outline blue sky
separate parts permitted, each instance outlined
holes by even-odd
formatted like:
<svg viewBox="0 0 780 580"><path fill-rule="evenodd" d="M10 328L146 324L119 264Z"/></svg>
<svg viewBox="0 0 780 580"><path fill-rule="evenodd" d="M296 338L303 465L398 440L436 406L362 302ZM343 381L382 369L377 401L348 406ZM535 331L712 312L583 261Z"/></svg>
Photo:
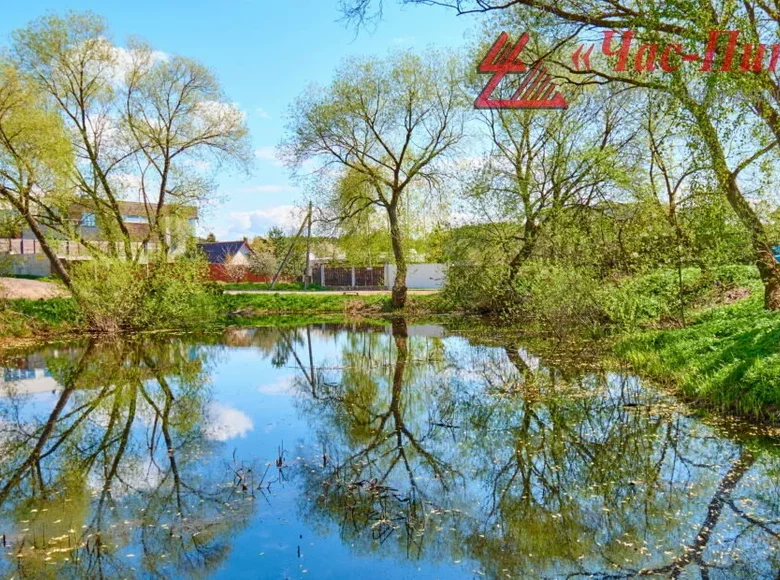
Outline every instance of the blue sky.
<svg viewBox="0 0 780 580"><path fill-rule="evenodd" d="M288 178L287 170L274 162L273 151L283 133L285 111L288 105L311 82L327 83L340 60L349 55L384 54L396 47L424 50L429 45L458 47L464 44L464 34L477 24L474 18L456 16L449 10L415 6L402 7L391 1L386 3L384 21L372 32L356 33L338 21L337 0L230 0L219 2L200 0L132 0L128 2L37 0L33 2L9 2L3 8L0 31L5 45L11 31L48 12L61 12L67 10L91 10L106 17L114 33L114 40L121 45L128 36L139 36L159 50L198 59L215 72L230 99L246 113L256 156L256 165L251 178L229 174L219 175L219 195L201 217L201 234L211 230L222 240L262 234L273 224L291 225L290 208L302 197Z"/></svg>

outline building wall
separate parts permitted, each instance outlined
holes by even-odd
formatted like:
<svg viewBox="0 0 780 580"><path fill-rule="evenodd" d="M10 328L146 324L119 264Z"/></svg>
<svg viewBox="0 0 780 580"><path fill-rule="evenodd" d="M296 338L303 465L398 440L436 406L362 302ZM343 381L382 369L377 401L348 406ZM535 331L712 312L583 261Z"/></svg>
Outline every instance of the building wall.
<svg viewBox="0 0 780 580"><path fill-rule="evenodd" d="M230 263L231 265L240 266L249 266L250 262L250 252L247 248L243 247L231 258Z"/></svg>
<svg viewBox="0 0 780 580"><path fill-rule="evenodd" d="M23 275L44 277L51 275L51 263L45 255L41 254L27 254L23 255L16 255L8 256L10 263L10 270L15 275Z"/></svg>
<svg viewBox="0 0 780 580"><path fill-rule="evenodd" d="M406 283L408 288L413 289L441 289L444 285L446 274L446 265L442 264L410 264L407 268L407 276ZM396 266L388 264L385 278L388 288L392 288L395 280L396 270Z"/></svg>

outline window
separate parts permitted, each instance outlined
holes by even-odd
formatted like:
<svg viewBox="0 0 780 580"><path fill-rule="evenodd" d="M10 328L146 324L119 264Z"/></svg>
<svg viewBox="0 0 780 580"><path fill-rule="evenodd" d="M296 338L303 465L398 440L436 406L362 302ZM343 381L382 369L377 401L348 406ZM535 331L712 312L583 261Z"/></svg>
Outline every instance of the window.
<svg viewBox="0 0 780 580"><path fill-rule="evenodd" d="M122 220L126 223L148 223L148 219L144 216L136 215L123 215Z"/></svg>
<svg viewBox="0 0 780 580"><path fill-rule="evenodd" d="M197 222L198 222L197 218L190 218L189 220L188 218L188 223L192 228L196 228L197 226Z"/></svg>
<svg viewBox="0 0 780 580"><path fill-rule="evenodd" d="M82 213L81 225L87 227L96 227L96 217L94 213Z"/></svg>

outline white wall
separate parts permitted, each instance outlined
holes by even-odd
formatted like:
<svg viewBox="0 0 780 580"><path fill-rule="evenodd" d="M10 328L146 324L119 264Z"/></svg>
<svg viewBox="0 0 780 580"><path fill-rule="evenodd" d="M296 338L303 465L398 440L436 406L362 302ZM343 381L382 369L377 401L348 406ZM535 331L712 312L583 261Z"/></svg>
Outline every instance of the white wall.
<svg viewBox="0 0 780 580"><path fill-rule="evenodd" d="M241 266L248 266L250 263L250 258L251 252L246 248L242 246L238 252L234 255L230 261L230 265Z"/></svg>
<svg viewBox="0 0 780 580"><path fill-rule="evenodd" d="M16 275L25 275L38 276L42 277L51 275L51 263L45 255L41 254L27 254L25 255L13 255L9 256L10 260L9 269Z"/></svg>
<svg viewBox="0 0 780 580"><path fill-rule="evenodd" d="M446 265L442 264L410 264L407 268L407 276L406 283L408 288L413 289L439 289L443 287L446 275ZM388 288L391 288L395 280L396 266L387 264L386 269L386 274L385 278Z"/></svg>

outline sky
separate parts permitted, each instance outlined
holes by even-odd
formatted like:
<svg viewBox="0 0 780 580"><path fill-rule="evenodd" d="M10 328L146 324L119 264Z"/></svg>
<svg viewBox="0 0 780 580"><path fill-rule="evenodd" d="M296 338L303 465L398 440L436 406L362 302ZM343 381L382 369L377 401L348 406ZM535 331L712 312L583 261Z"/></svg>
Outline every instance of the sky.
<svg viewBox="0 0 780 580"><path fill-rule="evenodd" d="M122 45L128 36L141 38L158 50L195 59L206 65L216 74L228 97L245 113L255 155L255 164L251 177L226 172L218 175L218 192L201 213L199 233L213 232L220 241L265 234L274 224L289 229L295 226L294 206L302 203L302 195L274 156L274 149L283 135L287 107L311 82L326 84L343 58L358 55L384 55L396 48L408 48L423 52L427 47L462 47L469 30L474 30L477 21L466 16L459 17L449 10L422 6L399 6L393 1L385 2L384 20L373 30L356 32L339 20L338 0L227 0L220 2L201 0L132 0L128 2L111 2L92 0L37 0L33 2L8 2L3 8L0 32L3 45L7 44L12 31L47 13L90 10L104 17L113 31L115 43Z"/></svg>

